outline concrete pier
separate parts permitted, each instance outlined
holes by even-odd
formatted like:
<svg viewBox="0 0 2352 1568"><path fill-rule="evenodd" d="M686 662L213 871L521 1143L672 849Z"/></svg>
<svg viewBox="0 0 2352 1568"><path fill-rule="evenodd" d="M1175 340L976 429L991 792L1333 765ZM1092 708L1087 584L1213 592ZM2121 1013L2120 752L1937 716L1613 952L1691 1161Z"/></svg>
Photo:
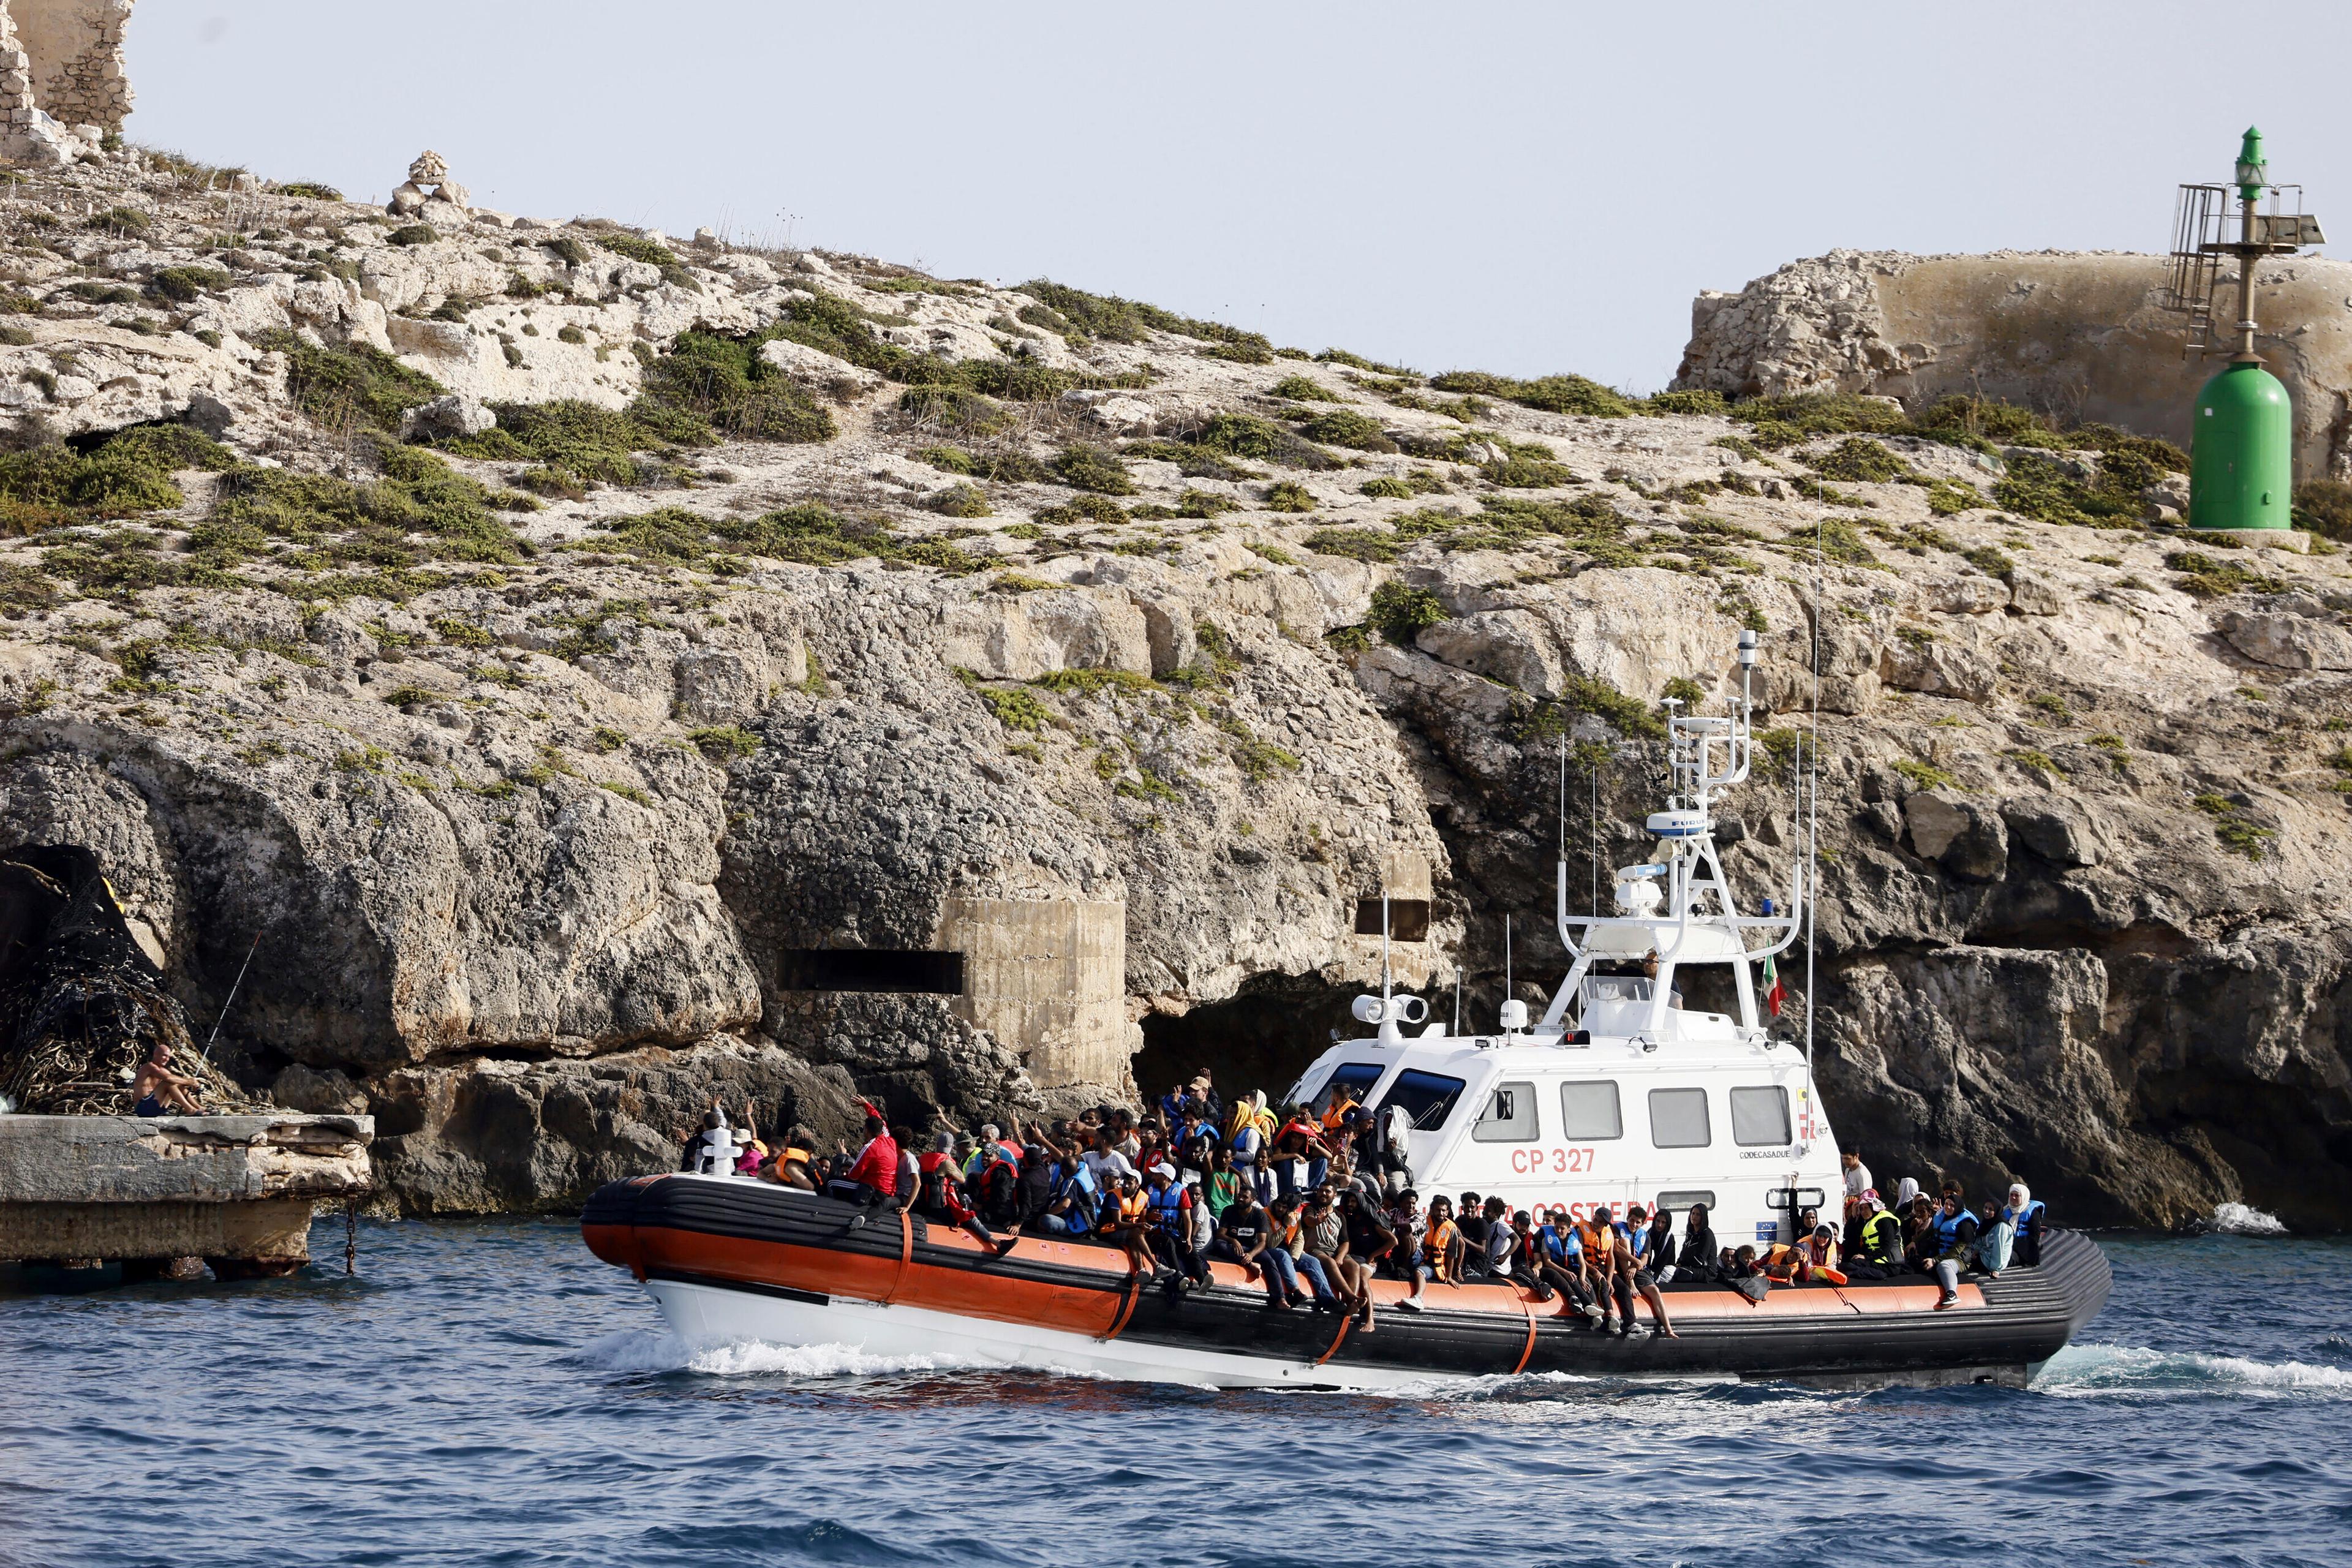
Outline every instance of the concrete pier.
<svg viewBox="0 0 2352 1568"><path fill-rule="evenodd" d="M161 1118L0 1115L0 1259L84 1269L119 1262L132 1273L155 1273L188 1258L201 1258L222 1279L289 1273L309 1259L309 1230L315 1204L343 1200L369 1187L373 1117L271 1112L245 1115Z"/></svg>

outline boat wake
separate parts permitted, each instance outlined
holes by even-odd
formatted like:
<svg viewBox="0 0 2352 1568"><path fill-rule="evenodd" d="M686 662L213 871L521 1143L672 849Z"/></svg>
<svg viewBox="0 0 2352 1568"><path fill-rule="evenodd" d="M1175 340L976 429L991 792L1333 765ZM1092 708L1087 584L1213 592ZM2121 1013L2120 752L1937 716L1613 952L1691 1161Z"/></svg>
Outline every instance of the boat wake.
<svg viewBox="0 0 2352 1568"><path fill-rule="evenodd" d="M602 1371L626 1373L686 1373L715 1377L765 1376L813 1380L1002 1370L983 1363L940 1355L878 1355L843 1344L790 1346L751 1341L697 1346L667 1332L632 1329L608 1335L577 1350L567 1360Z"/></svg>
<svg viewBox="0 0 2352 1568"><path fill-rule="evenodd" d="M2036 1392L2065 1397L2095 1397L2115 1395L2352 1399L2352 1370L2298 1362L2267 1363L2242 1357L2191 1352L2166 1352L2144 1348L2095 1344L2069 1345L2050 1361L2032 1385Z"/></svg>
<svg viewBox="0 0 2352 1568"><path fill-rule="evenodd" d="M2282 1237L2288 1234L2287 1228L2276 1216L2242 1203L2229 1202L2218 1205L2206 1227L2210 1233L2245 1237Z"/></svg>

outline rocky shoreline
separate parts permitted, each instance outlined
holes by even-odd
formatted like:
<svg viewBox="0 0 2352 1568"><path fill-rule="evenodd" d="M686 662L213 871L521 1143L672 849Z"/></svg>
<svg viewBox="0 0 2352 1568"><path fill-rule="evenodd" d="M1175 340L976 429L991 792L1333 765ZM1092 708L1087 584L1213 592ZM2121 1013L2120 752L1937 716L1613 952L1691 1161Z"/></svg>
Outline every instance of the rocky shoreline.
<svg viewBox="0 0 2352 1568"><path fill-rule="evenodd" d="M1411 980L1501 1000L1503 912L1515 914L1521 994L1560 965L1549 910L1564 751L1570 885L1642 855L1661 697L1716 700L1738 627L1760 627L1779 752L1807 721L1818 593L1823 748L1821 1071L1839 1131L1881 1173L2025 1175L2074 1221L2173 1226L2242 1200L2312 1228L2352 1219L2352 1088L2340 1016L2352 936L2341 858L2352 765L2352 583L2340 554L2224 549L2163 526L2179 493L2160 452L2108 436L2081 446L2009 409L1975 410L1966 429L1865 398L1731 406L1701 393L1635 404L1573 377L1424 376L1046 285L1007 291L876 262L489 214L421 195L399 216L129 148L28 176L0 196L0 421L14 538L0 549L0 835L94 848L193 1017L210 1021L257 951L224 1032L239 1078L294 1109L375 1117L378 1189L407 1214L563 1210L604 1180L668 1164L676 1130L715 1096L838 1130L861 1092L910 1119L1122 1094L1127 1055L1241 1071L1286 1037L1299 1066L1376 963L1358 907L1385 889L1430 900L1429 936L1400 949ZM1077 1018L973 980L859 991L809 980L833 954L929 955L1036 905L1078 911L1058 955L1112 945L1107 986ZM1782 773L1739 798L1735 872L1780 883L1800 838Z"/></svg>

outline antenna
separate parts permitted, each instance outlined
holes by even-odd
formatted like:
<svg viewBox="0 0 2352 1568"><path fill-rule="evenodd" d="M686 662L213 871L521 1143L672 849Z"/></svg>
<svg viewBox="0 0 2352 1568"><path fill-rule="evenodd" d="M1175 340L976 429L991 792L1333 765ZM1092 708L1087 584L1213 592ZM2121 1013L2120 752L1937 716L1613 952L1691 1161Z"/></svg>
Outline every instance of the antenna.
<svg viewBox="0 0 2352 1568"><path fill-rule="evenodd" d="M2200 358L2235 343L2227 365L2200 389L2192 418L2189 528L2205 530L2286 529L2292 528L2293 412L2286 388L2264 369L2255 347L2259 325L2253 314L2253 276L2257 260L2326 242L2317 218L2301 210L2301 186L2271 184L2260 130L2247 128L2229 184L2182 184L2178 193L2170 267L2159 303L2189 317L2185 357ZM2221 258L2235 258L2236 310L2226 330L2217 331L2216 308L2222 282ZM2231 237L2232 190L2237 203L2235 237Z"/></svg>
<svg viewBox="0 0 2352 1568"><path fill-rule="evenodd" d="M1390 918L1390 894L1384 881L1381 893L1382 942L1382 998L1384 1005L1390 999L1391 989Z"/></svg>
<svg viewBox="0 0 2352 1568"><path fill-rule="evenodd" d="M1506 1002L1514 999L1512 956L1512 936L1511 915L1507 911L1505 920L1506 971Z"/></svg>

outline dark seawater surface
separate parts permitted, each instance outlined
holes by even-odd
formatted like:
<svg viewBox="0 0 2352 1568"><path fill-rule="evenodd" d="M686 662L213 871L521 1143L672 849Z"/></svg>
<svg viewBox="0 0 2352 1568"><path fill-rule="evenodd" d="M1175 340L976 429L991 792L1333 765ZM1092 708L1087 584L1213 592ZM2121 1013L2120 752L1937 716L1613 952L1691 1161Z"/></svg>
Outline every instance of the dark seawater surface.
<svg viewBox="0 0 2352 1568"><path fill-rule="evenodd" d="M2341 1564L2352 1561L2352 1243L2263 1237L2106 1238L2116 1283L2106 1312L2025 1392L1988 1388L1833 1395L1766 1387L1507 1379L1416 1394L1225 1394L869 1359L842 1350L740 1345L688 1357L626 1276L591 1258L566 1221L363 1225L358 1279L341 1278L341 1225L320 1225L317 1268L301 1279L230 1286L139 1286L76 1296L0 1296L0 1563L100 1568L120 1564L1127 1564L1509 1565L1622 1563Z"/></svg>

